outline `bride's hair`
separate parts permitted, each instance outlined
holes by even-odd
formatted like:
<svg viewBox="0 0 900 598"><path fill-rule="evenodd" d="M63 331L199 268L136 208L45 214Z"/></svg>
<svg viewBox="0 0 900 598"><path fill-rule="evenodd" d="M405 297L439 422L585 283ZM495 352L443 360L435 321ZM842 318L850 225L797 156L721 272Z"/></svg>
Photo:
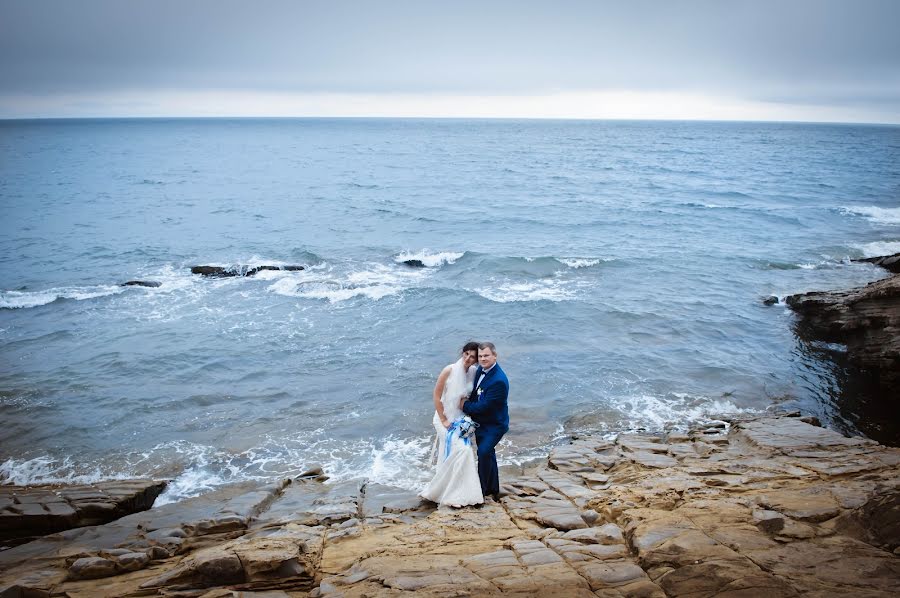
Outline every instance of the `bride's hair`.
<svg viewBox="0 0 900 598"><path fill-rule="evenodd" d="M469 341L463 346L461 350L461 354L465 353L469 351L475 351L476 355L479 347L479 342Z"/></svg>

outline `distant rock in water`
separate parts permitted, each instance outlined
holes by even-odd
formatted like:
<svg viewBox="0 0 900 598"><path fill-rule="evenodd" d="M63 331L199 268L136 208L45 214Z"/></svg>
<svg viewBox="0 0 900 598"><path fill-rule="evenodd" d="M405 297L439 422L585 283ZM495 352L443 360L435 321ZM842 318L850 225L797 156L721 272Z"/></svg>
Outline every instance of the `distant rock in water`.
<svg viewBox="0 0 900 598"><path fill-rule="evenodd" d="M254 267L246 266L233 266L229 267L211 266L195 266L190 269L192 273L214 278L233 277L246 277L253 276L261 271L301 271L305 269L305 266L292 265L282 266L263 265Z"/></svg>
<svg viewBox="0 0 900 598"><path fill-rule="evenodd" d="M851 260L854 262L865 262L880 266L895 274L900 272L900 252L889 256L884 256L858 259Z"/></svg>
<svg viewBox="0 0 900 598"><path fill-rule="evenodd" d="M764 299L763 302L766 305L774 305L779 303L779 301L778 297L773 295L774 296L769 296Z"/></svg>
<svg viewBox="0 0 900 598"><path fill-rule="evenodd" d="M416 259L409 259L411 260L406 260L401 263L411 267L418 268L425 268L426 266L422 260Z"/></svg>
<svg viewBox="0 0 900 598"><path fill-rule="evenodd" d="M124 283L122 283L118 286L137 286L155 288L160 287L162 283L155 281L147 281L135 280L131 280Z"/></svg>

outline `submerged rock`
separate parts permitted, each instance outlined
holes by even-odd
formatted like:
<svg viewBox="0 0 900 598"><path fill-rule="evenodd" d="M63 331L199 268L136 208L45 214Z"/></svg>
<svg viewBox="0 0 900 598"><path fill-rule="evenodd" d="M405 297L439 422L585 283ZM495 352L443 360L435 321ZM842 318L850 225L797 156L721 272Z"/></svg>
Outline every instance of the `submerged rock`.
<svg viewBox="0 0 900 598"><path fill-rule="evenodd" d="M153 288L157 288L161 286L161 282L153 281L131 280L120 284L119 286L137 286Z"/></svg>
<svg viewBox="0 0 900 598"><path fill-rule="evenodd" d="M221 266L194 266L190 269L192 273L214 278L235 277L248 277L253 276L261 271L300 271L305 270L305 266L296 265L280 266L265 265L252 267L240 265L242 266L219 267Z"/></svg>
<svg viewBox="0 0 900 598"><path fill-rule="evenodd" d="M406 260L401 263L411 267L418 268L425 268L426 266L422 260L416 259L409 259L411 260Z"/></svg>
<svg viewBox="0 0 900 598"><path fill-rule="evenodd" d="M767 297L762 301L766 305L774 305L779 303L779 298L776 296L772 295Z"/></svg>

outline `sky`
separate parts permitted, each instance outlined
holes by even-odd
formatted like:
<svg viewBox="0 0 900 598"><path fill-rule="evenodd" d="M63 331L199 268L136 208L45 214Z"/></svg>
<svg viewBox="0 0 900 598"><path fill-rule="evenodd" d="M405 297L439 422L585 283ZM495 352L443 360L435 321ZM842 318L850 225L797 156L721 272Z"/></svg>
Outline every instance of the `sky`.
<svg viewBox="0 0 900 598"><path fill-rule="evenodd" d="M139 116L373 116L674 119L900 123L900 0L792 0L468 1L155 0L0 0L0 118Z"/></svg>

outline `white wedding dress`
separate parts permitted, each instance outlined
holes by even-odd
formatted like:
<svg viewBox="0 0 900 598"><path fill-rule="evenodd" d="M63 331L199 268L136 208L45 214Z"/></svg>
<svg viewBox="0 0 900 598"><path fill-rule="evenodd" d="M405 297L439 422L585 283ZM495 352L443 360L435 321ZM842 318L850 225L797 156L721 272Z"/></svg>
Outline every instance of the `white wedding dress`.
<svg viewBox="0 0 900 598"><path fill-rule="evenodd" d="M433 423L437 437L436 444L437 464L434 477L428 486L420 495L424 498L441 505L460 507L484 503L477 471L474 441L474 435L467 441L460 437L456 429L449 432L442 424L436 411L433 418ZM455 363L447 366L450 370L441 398L444 414L448 421L454 422L462 418L464 414L459 406L460 397L468 394L472 387L476 366L472 366L468 372L464 371L462 358Z"/></svg>

